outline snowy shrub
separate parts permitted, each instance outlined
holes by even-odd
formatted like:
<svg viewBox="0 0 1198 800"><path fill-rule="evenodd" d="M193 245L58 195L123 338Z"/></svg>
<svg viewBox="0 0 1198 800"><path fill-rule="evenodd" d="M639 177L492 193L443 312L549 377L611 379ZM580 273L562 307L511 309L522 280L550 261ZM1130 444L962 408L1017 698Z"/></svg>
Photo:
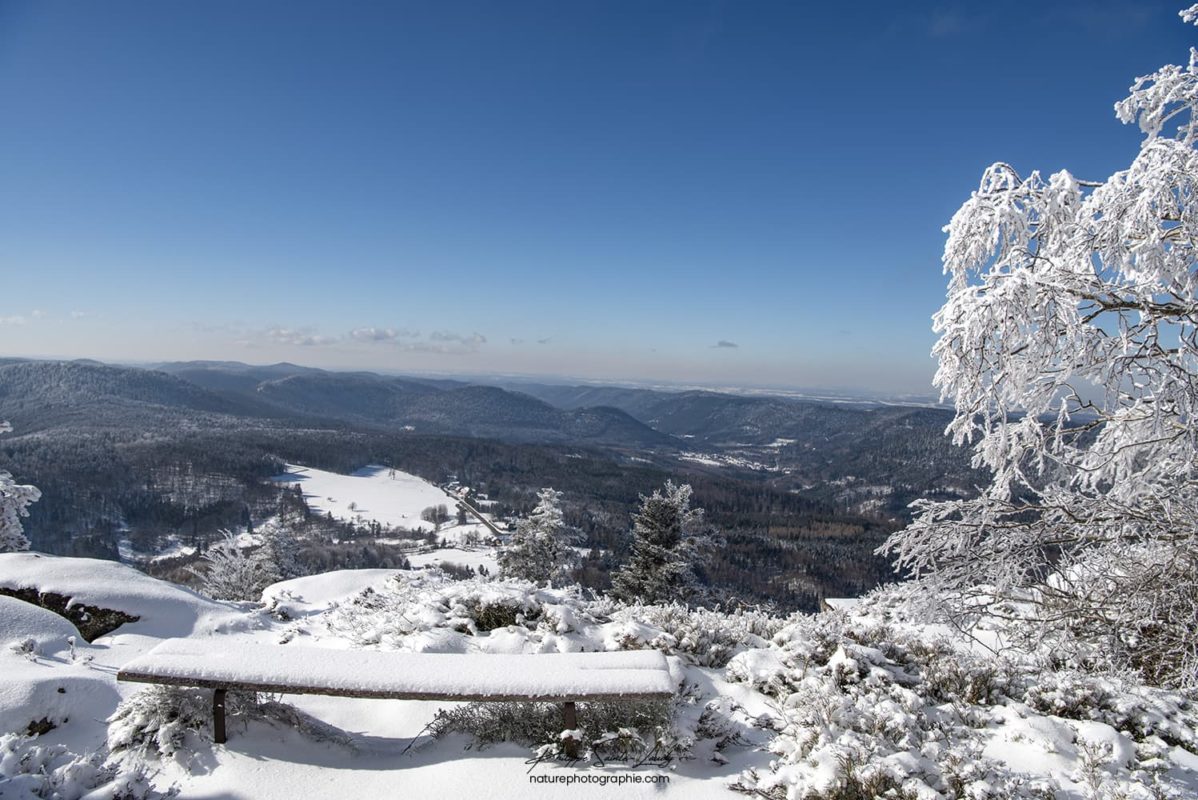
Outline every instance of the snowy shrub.
<svg viewBox="0 0 1198 800"><path fill-rule="evenodd" d="M989 705L998 702L1013 680L1011 667L1006 660L990 657L983 657L957 647L942 637L916 638L902 636L903 644L890 648L888 655L909 670L917 672L922 680L927 696L937 701Z"/></svg>
<svg viewBox="0 0 1198 800"><path fill-rule="evenodd" d="M251 695L244 698L245 702L235 706L234 711L244 722L259 721L284 729L295 730L314 741L331 743L353 749L353 739L344 731L315 718L291 704L279 701L270 696L259 694Z"/></svg>
<svg viewBox="0 0 1198 800"><path fill-rule="evenodd" d="M157 792L151 784L144 765L124 765L106 762L103 753L75 754L62 745L39 745L26 737L10 734L0 735L0 797L21 800L39 798L58 800L78 800L86 796L90 800L149 800L177 795L177 789L173 788L165 793Z"/></svg>
<svg viewBox="0 0 1198 800"><path fill-rule="evenodd" d="M453 610L462 618L469 620L464 631L470 633L485 632L514 625L522 625L540 618L540 609L536 605L525 602L523 598L504 597L490 600L467 598L461 604L454 606Z"/></svg>
<svg viewBox="0 0 1198 800"><path fill-rule="evenodd" d="M440 629L474 637L517 626L532 641L568 632L585 623L595 622L577 591L539 588L528 581L473 579L454 581L438 570L423 570L419 572L399 574L378 589L368 589L325 614L321 621L334 635L343 636L361 646L381 645L398 648L413 645L409 637Z"/></svg>
<svg viewBox="0 0 1198 800"><path fill-rule="evenodd" d="M743 734L744 726L734 718L738 715L743 715L743 709L727 697L717 697L706 703L695 725L693 739L697 742L701 741L709 744L711 760L724 764L726 760L722 755L723 751L733 746L744 746L749 743Z"/></svg>
<svg viewBox="0 0 1198 800"><path fill-rule="evenodd" d="M779 756L770 775L742 774L740 789L780 798L849 798L879 796L869 792L890 793L894 798L949 791L951 783L964 782L953 796L978 796L971 787L999 780L1000 767L976 757L973 770L966 778L954 765L969 761L945 746L966 747L987 722L983 714L960 712L970 704L952 693L962 687L969 689L969 681L947 680L937 689L961 706L949 713L926 695L932 691L922 674L933 674L928 665L945 651L929 647L921 664L894 630L877 621L836 615L823 615L798 621L777 635L784 654L758 671L758 680L779 699L782 731L770 747ZM730 672L734 674L753 674L742 658ZM791 665L786 673L778 674L778 665Z"/></svg>
<svg viewBox="0 0 1198 800"><path fill-rule="evenodd" d="M1040 674L1026 691L1022 699L1029 707L1040 713L1071 719L1102 722L1138 741L1156 736L1168 744L1193 750L1198 748L1198 710L1192 701L1177 693L1129 684L1114 678L1068 672Z"/></svg>
<svg viewBox="0 0 1198 800"><path fill-rule="evenodd" d="M790 666L781 651L773 648L745 650L732 658L726 666L725 677L729 682L746 684L755 690L772 697L782 697L792 689L791 678L792 674Z"/></svg>
<svg viewBox="0 0 1198 800"><path fill-rule="evenodd" d="M675 732L672 725L672 702L660 701L598 702L577 704L577 720L584 744L583 757L601 760L640 760L655 752L667 759L680 757L686 749L685 740ZM467 733L480 748L500 742L515 742L532 747L542 756L550 757L560 753L563 722L561 705L553 703L472 703L448 710L439 710L428 731L437 739L453 733Z"/></svg>
<svg viewBox="0 0 1198 800"><path fill-rule="evenodd" d="M236 536L225 530L223 540L209 548L202 557L203 567L193 572L200 578L202 591L214 600L258 600L266 586L277 581L277 573L260 551L250 552L239 545Z"/></svg>
<svg viewBox="0 0 1198 800"><path fill-rule="evenodd" d="M736 788L759 796L803 800L871 797L1053 798L1058 796L1143 798L1170 797L1175 790L1166 773L1170 743L1194 747L1195 713L1183 696L1074 672L1054 673L1028 654L996 654L965 637L955 639L926 625L911 624L903 605L911 597L907 589L875 593L853 611L797 618L774 636L772 649L743 651L727 665L727 679L745 683L776 699L778 735L769 746L778 757L767 771L743 772ZM1014 760L993 758L989 746L1038 736L1045 749L1071 759L1076 773L1069 779L1033 780L1019 774ZM1102 754L1118 731L1130 737L1135 748L1116 759ZM1061 717L1083 720L1106 739L1091 745ZM1042 714L1033 726L1022 721L1037 712Z"/></svg>
<svg viewBox="0 0 1198 800"><path fill-rule="evenodd" d="M39 655L39 651L38 642L32 638L26 638L10 643L10 650L16 654L20 655L30 660L36 660Z"/></svg>
<svg viewBox="0 0 1198 800"><path fill-rule="evenodd" d="M896 800L919 800L919 793L913 790L904 790L900 782L894 775L879 764L862 763L860 751L846 749L835 756L829 770L835 776L819 789L809 789L801 796L803 800L875 800L879 798L892 798ZM730 788L773 800L785 800L791 796L785 787L778 785L761 788L755 783L759 777L755 771L751 771Z"/></svg>
<svg viewBox="0 0 1198 800"><path fill-rule="evenodd" d="M724 667L740 649L765 647L769 639L783 627L785 620L757 610L739 609L730 613L702 608L691 609L679 602L662 605L631 605L612 613L613 622L634 622L620 642L621 649L658 649L667 654L679 656L696 665L710 667ZM658 629L658 633L645 639L645 627Z"/></svg>
<svg viewBox="0 0 1198 800"><path fill-rule="evenodd" d="M181 688L155 685L142 690L122 702L110 718L107 745L112 752L135 751L169 758L185 749L185 743L189 735L198 731L208 731L212 723L212 692L208 690ZM231 712L236 693L229 693L226 706Z"/></svg>
<svg viewBox="0 0 1198 800"><path fill-rule="evenodd" d="M113 752L134 751L157 757L173 757L186 752L189 737L197 735L209 741L212 722L212 694L210 690L160 686L151 686L124 700L109 720L108 747ZM226 714L244 723L256 720L296 730L316 740L348 745L350 740L343 732L311 717L293 706L249 692L228 691L226 698Z"/></svg>

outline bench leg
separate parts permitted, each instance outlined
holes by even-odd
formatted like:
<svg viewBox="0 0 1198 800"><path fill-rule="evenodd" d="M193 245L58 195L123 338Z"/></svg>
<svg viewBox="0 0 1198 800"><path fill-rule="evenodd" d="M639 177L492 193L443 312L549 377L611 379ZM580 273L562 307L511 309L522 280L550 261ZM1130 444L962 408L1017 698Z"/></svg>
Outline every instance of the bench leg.
<svg viewBox="0 0 1198 800"><path fill-rule="evenodd" d="M577 729L577 720L576 707L574 701L568 701L563 704L563 719L564 729L572 731ZM579 758L579 740L572 737L563 740L563 745L565 753L569 758Z"/></svg>
<svg viewBox="0 0 1198 800"><path fill-rule="evenodd" d="M218 744L222 744L226 742L226 717L225 713L226 689L215 689L213 696L213 734L214 742Z"/></svg>

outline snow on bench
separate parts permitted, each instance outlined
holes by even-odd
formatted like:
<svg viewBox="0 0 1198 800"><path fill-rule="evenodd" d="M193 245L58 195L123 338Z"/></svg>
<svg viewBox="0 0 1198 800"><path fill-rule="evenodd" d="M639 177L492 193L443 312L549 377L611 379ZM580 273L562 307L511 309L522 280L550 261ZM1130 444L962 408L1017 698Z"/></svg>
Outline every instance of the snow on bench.
<svg viewBox="0 0 1198 800"><path fill-rule="evenodd" d="M227 689L292 694L315 694L364 698L474 701L563 702L567 730L576 728L574 701L654 700L672 697L676 688L664 655L657 651L633 651L523 655L403 653L235 643L212 640L168 639L120 669L117 680L214 689L214 739L224 742L224 702Z"/></svg>

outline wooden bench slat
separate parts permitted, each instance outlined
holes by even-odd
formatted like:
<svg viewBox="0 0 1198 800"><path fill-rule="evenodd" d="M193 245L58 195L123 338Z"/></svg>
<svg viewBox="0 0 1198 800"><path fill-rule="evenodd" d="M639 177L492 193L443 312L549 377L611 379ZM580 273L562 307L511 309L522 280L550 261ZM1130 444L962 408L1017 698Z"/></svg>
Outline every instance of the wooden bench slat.
<svg viewBox="0 0 1198 800"><path fill-rule="evenodd" d="M302 647L168 639L120 669L117 680L160 684L267 692L386 699L513 701L618 700L672 697L675 687L663 655L655 651L521 655L409 653L337 650Z"/></svg>
<svg viewBox="0 0 1198 800"><path fill-rule="evenodd" d="M213 689L213 738L217 744L226 742L225 705L227 690L290 694L310 694L377 699L504 702L562 702L565 730L576 728L575 701L665 700L674 695L674 682L663 654L655 651L521 655L396 653L353 651L180 639L170 639L125 665L116 677L123 681ZM577 756L578 742L566 739L566 752Z"/></svg>
<svg viewBox="0 0 1198 800"><path fill-rule="evenodd" d="M563 702L569 700L584 702L646 700L666 699L673 696L674 691L605 693L591 692L581 689L555 694L489 694L462 692L405 692L374 690L351 690L318 686L285 684L280 682L256 683L220 679L216 680L136 673L120 670L118 680L127 682L283 694L310 694L326 696L374 699L500 702Z"/></svg>

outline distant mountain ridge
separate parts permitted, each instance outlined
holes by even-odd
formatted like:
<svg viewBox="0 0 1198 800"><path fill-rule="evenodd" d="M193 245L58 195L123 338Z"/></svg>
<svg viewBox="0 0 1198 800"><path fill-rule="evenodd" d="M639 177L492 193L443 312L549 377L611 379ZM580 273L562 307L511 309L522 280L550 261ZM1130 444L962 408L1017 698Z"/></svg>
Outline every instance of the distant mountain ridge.
<svg viewBox="0 0 1198 800"><path fill-rule="evenodd" d="M254 366L231 362L190 362L159 364L152 368L113 366L94 362L32 361L11 361L0 365L0 418L8 418L25 433L64 426L135 427L144 423L173 425L186 418L221 427L243 425L345 425L536 442L576 442L640 448L672 448L676 441L615 408L560 409L529 395L498 388L383 376L367 372L333 372L287 364Z"/></svg>
<svg viewBox="0 0 1198 800"><path fill-rule="evenodd" d="M529 383L512 383L503 387L524 392L564 409L601 405L617 408L661 432L717 446L768 445L779 439L807 440L832 437L890 423L913 415L944 430L952 416L950 410L921 407L874 404L846 404L771 396L747 396L703 390L690 390L674 392L628 387L578 386Z"/></svg>
<svg viewBox="0 0 1198 800"><path fill-rule="evenodd" d="M156 371L106 365L87 361L30 361L0 363L0 418L9 419L22 433L58 427L126 427L130 420L172 424L183 418L236 419L269 417L271 409L242 399L221 396L180 378Z"/></svg>

